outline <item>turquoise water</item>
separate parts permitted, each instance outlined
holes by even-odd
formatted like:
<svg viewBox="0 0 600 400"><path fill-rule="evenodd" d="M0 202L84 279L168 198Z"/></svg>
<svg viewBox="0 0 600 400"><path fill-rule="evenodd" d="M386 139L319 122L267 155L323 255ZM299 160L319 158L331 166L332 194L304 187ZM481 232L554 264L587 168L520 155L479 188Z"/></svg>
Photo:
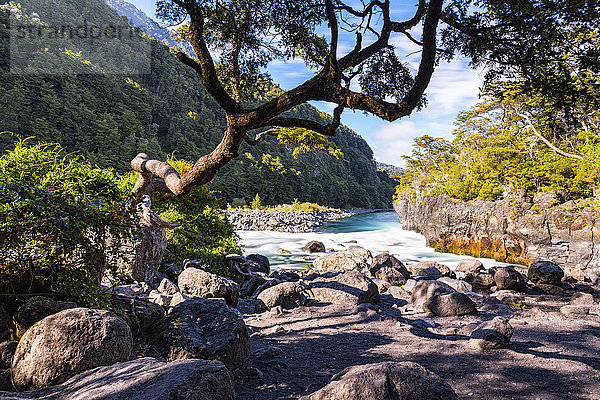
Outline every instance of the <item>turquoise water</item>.
<svg viewBox="0 0 600 400"><path fill-rule="evenodd" d="M453 268L466 256L435 252L432 248L427 247L425 238L420 234L403 229L395 212L391 211L357 215L329 223L320 228L318 232L306 233L291 233L268 231L237 231L245 248L247 254L254 253L261 253L269 258L273 269L292 268L304 268L316 257L301 250L304 245L310 241L315 240L323 242L328 249L338 251L352 245L358 245L370 250L374 255L386 251L394 255L407 265L412 265L425 260L433 260ZM505 264L489 259L480 259L486 267ZM279 254L278 249L287 250L291 254Z"/></svg>

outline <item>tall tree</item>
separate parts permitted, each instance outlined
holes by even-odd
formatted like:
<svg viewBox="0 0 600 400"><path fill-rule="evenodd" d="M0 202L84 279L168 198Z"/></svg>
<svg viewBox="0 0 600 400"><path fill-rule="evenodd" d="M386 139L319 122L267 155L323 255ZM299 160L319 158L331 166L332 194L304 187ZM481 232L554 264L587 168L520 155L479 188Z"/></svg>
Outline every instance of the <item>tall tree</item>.
<svg viewBox="0 0 600 400"><path fill-rule="evenodd" d="M165 20L185 24L179 33L192 44L197 59L180 52L177 58L196 71L206 90L226 113L227 128L221 141L212 152L199 158L191 170L181 177L168 163L154 160L142 152L131 162L132 168L141 174L133 192L137 195L159 190L181 194L212 179L219 169L236 156L242 143L255 144L266 135L289 128L310 130L324 136L334 136L344 110L348 108L368 112L389 122L409 115L424 104L424 94L439 59L461 53L471 57L474 63L483 63L493 72L504 70L528 79L531 85L551 90L553 86L539 83L538 77L551 75L558 80L565 72L598 71L597 49L589 44L595 40L592 33L597 30L600 8L595 1L583 0L552 1L548 0L465 0L447 2L445 8L443 0L419 0L411 17L402 21L393 20L389 0L375 0L368 2L333 0L286 0L266 2L258 0L158 0L158 15ZM318 69L314 76L291 90L283 92L266 102L249 102L263 94L269 80L263 69L273 59L302 58L306 65ZM286 117L285 112L308 101L324 101L336 105L329 123L322 125L310 120ZM421 46L421 59L416 74L412 75L408 66L400 62L392 45L399 37ZM574 36L584 39L579 51L571 60L561 60L556 57ZM355 46L343 55L339 37L348 32L355 34ZM418 40L410 32L416 26L423 30ZM317 34L324 25L328 27L326 38ZM251 139L250 133L257 128L265 130ZM538 74L538 63L545 73Z"/></svg>

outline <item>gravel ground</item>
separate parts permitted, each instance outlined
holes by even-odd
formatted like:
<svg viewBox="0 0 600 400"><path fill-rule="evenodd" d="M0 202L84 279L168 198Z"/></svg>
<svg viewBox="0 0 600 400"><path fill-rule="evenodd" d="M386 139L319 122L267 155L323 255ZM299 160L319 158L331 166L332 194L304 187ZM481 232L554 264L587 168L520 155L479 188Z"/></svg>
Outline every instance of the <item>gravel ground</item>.
<svg viewBox="0 0 600 400"><path fill-rule="evenodd" d="M424 313L405 311L405 301L384 296L376 309L360 310L355 307L330 305L310 305L281 313L245 314L245 320L252 334L252 353L247 371L237 379L236 391L238 399L294 399L325 386L333 375L348 366L387 361L414 361L438 374L452 386L461 399L501 400L510 399L546 400L587 399L600 399L600 317L592 315L566 317L559 313L560 307L568 303L570 296L540 296L528 296L524 309L495 304L478 304L479 316L429 318ZM469 335L477 324L498 314L511 315L510 322L515 329L509 348L484 352L477 351L469 345Z"/></svg>

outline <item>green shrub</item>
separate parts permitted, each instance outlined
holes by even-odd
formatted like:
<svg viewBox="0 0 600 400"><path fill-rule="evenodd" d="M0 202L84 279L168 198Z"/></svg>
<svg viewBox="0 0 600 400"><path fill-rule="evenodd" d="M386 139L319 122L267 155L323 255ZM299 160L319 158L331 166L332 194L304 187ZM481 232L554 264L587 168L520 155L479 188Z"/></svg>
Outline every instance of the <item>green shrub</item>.
<svg viewBox="0 0 600 400"><path fill-rule="evenodd" d="M253 200L252 200L250 205L251 209L255 210L259 210L261 207L261 200L259 195L257 193L256 195Z"/></svg>
<svg viewBox="0 0 600 400"><path fill-rule="evenodd" d="M123 211L125 196L112 171L95 167L77 157L63 155L60 145L43 143L31 146L20 140L14 148L0 157L0 293L60 293L74 297L81 304L93 306L107 306L107 299L98 293L98 279L105 266L106 258L110 250L105 242L109 234L115 243L124 234L127 218Z"/></svg>
<svg viewBox="0 0 600 400"><path fill-rule="evenodd" d="M281 212L300 212L315 213L327 211L333 209L328 207L322 206L316 203L304 202L299 202L298 199L294 199L294 201L290 204L285 204L273 206L267 208L268 211Z"/></svg>

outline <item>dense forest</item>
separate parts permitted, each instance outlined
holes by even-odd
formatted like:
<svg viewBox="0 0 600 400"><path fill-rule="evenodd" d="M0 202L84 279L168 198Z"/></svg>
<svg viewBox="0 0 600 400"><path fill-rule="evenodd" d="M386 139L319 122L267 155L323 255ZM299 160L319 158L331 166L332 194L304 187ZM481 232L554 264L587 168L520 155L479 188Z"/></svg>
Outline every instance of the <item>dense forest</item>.
<svg viewBox="0 0 600 400"><path fill-rule="evenodd" d="M169 48L157 40L145 37L149 46L148 61L141 53L139 63L141 74L127 75L97 73L118 68L85 47L43 57L37 59L46 70L56 63L56 70L68 60L70 68L77 68L80 74L41 73L29 64L16 73L11 73L15 59L10 51L9 10L17 11L23 22L34 26L43 25L46 15L58 15L74 21L84 12L74 5L59 1L46 9L37 9L35 0L5 5L0 14L0 125L2 147L17 137L33 137L34 141L59 143L69 152L77 152L99 167L113 167L119 172L129 171L130 160L142 151L162 160L172 153L178 159L193 160L210 150L217 144L225 128L224 112L205 92L194 71L180 63L171 53ZM296 199L337 207L382 208L390 205L394 183L385 172L377 172L372 151L363 139L347 127L341 127L332 142L340 149L332 155L328 152L294 152L294 145L277 147L275 140L261 142L256 146L243 148L240 156L224 168L209 185L227 203L236 198L249 202L258 193L264 204L290 202ZM85 1L86 13L91 9L104 25L124 24L124 20L100 0ZM309 104L293 110L291 114L323 122L327 117ZM127 55L127 44L121 44L117 51Z"/></svg>

